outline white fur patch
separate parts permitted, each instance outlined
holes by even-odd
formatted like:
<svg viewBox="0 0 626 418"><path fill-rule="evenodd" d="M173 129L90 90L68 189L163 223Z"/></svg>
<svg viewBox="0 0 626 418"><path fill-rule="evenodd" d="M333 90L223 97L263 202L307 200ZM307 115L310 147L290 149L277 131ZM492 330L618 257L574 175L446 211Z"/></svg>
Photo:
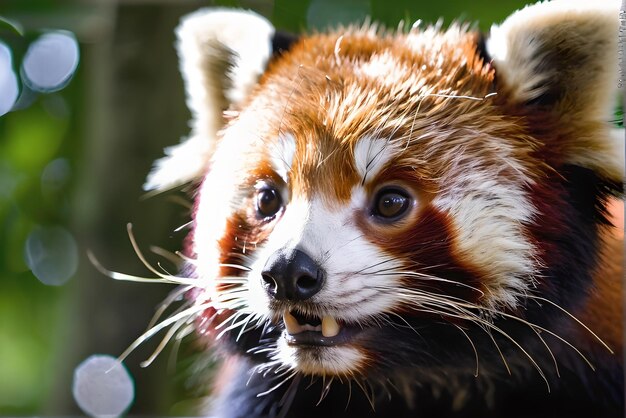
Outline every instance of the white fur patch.
<svg viewBox="0 0 626 418"><path fill-rule="evenodd" d="M305 374L312 375L350 375L354 373L355 369L363 363L366 357L360 350L354 347L341 346L331 347L326 347L322 350L301 350L288 345L284 339L280 339L278 343L278 350L276 358L283 364L289 365L292 369L296 369Z"/></svg>
<svg viewBox="0 0 626 418"><path fill-rule="evenodd" d="M286 183L288 180L288 174L291 169L295 152L295 138L290 134L285 134L280 137L276 146L271 151L271 163L274 170Z"/></svg>
<svg viewBox="0 0 626 418"><path fill-rule="evenodd" d="M562 117L563 127L571 129L572 137L566 141L559 151L567 163L586 167L609 178L622 178L623 165L618 155L623 155L623 149L616 153L610 138L608 124L591 134L588 127L608 122L613 116L614 98L617 92L618 55L618 22L619 0L556 0L534 4L514 13L501 24L493 26L486 45L501 83L511 92L512 100L523 103L540 97L544 92L555 98L546 102L553 107L552 113Z"/></svg>
<svg viewBox="0 0 626 418"><path fill-rule="evenodd" d="M381 53L373 56L368 60L360 65L355 71L358 74L372 79L381 81L385 85L390 86L397 85L399 80L404 80L408 77L410 69L397 60L391 53Z"/></svg>
<svg viewBox="0 0 626 418"><path fill-rule="evenodd" d="M272 52L271 40L275 29L265 18L250 11L219 9L201 9L183 18L176 32L178 39L177 47L180 58L180 68L185 84L187 103L192 115L190 136L180 144L166 149L166 156L156 162L144 186L145 190L165 190L201 177L206 171L217 140L217 133L224 125L222 112L231 105L241 102L249 93L264 70Z"/></svg>
<svg viewBox="0 0 626 418"><path fill-rule="evenodd" d="M487 49L498 71L504 73L510 86L515 86L515 94L519 99L530 100L542 92L535 88L543 83L551 73L537 73L538 61L543 57L536 52L543 47L546 41L551 42L547 38L559 35L559 25L569 20L579 23L579 32L585 36L593 36L599 39L616 38L617 20L617 12L619 8L619 0L590 1L586 0L555 0L532 5L513 13L500 25L492 25L490 37L487 41ZM579 42L578 33L572 33L568 36L573 44ZM614 71L601 71L606 74L614 73ZM611 62L595 64L611 65ZM551 33L546 28L554 28ZM582 49L586 46L582 44L578 47Z"/></svg>
<svg viewBox="0 0 626 418"><path fill-rule="evenodd" d="M207 282L206 290L210 293L206 296L217 301L214 282L219 276L220 267L216 264L221 257L222 250L219 245L219 240L226 234L227 222L234 212L233 203L237 203L239 190L238 178L233 174L247 169L246 158L242 150L246 150L251 148L250 144L254 137L246 134L245 129L239 130L233 129L228 132L224 140L219 143L215 152L211 171L206 177L199 191L198 205L195 217L194 251L197 255L196 269L199 277Z"/></svg>
<svg viewBox="0 0 626 418"><path fill-rule="evenodd" d="M364 178L364 183L375 178L380 171L398 152L396 144L388 139L378 138L362 137L357 143L354 148L354 158L357 171L362 180Z"/></svg>
<svg viewBox="0 0 626 418"><path fill-rule="evenodd" d="M229 50L233 54L232 68L228 75L231 84L218 86L225 89L226 97L230 103L238 103L246 97L251 88L255 85L258 78L264 71L272 52L271 40L275 31L267 19L251 11L235 10L216 8L214 9L201 9L185 17L177 30L179 41L179 53L181 57L181 71L186 82L189 108L196 113L221 111L221 109L211 109L206 101L207 84L214 82L212 74L206 74L205 57L212 52L206 48L213 45L221 45Z"/></svg>
<svg viewBox="0 0 626 418"><path fill-rule="evenodd" d="M154 190L166 190L181 185L202 175L207 168L207 165L214 146L213 141L201 136L191 136L178 145L168 147L164 150L165 156L156 161L142 188L147 191Z"/></svg>
<svg viewBox="0 0 626 418"><path fill-rule="evenodd" d="M487 279L484 284L487 290L484 303L489 307L496 308L503 306L515 307L520 296L524 295L532 285L533 272L537 270L534 247L525 237L522 225L529 222L535 214L531 203L521 187L511 182L503 183L496 173L487 173L476 167L467 167L448 184L456 184L433 200L433 205L446 213L450 214L456 228L456 248L484 272Z"/></svg>

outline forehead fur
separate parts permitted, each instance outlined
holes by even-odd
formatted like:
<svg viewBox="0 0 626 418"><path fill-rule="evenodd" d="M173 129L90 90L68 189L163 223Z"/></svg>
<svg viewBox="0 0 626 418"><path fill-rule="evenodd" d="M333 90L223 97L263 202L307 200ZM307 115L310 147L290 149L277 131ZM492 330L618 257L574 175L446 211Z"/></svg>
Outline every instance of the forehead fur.
<svg viewBox="0 0 626 418"><path fill-rule="evenodd" d="M395 151L385 156L397 167L406 167L417 180L429 181L442 177L460 152L472 159L472 150L481 154L481 164L501 164L503 155L507 158L511 153L526 154L532 142L521 133L519 126L502 118L493 102L494 71L477 50L477 35L466 31L466 27L455 25L443 33L434 28L393 35L371 26L344 29L328 34L320 34L305 38L281 58L271 64L243 110L241 117L256 113L255 120L263 120L262 132L256 132L265 141L275 141L288 135L294 139L294 154L291 162L292 186L306 193L320 192L326 199L349 200L352 186L363 181L355 156L358 142L364 138L393 141ZM493 143L492 151L484 142L490 137L501 137L504 130L511 145Z"/></svg>

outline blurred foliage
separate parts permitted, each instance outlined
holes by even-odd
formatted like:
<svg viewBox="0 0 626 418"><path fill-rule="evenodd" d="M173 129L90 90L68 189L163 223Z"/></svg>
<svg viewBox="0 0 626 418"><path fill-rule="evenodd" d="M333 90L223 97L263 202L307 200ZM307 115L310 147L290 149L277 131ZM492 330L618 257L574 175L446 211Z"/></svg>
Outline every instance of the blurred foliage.
<svg viewBox="0 0 626 418"><path fill-rule="evenodd" d="M25 243L30 232L39 225L61 225L69 228L78 211L93 208L79 204L85 198L77 195L77 168L86 162L80 160L83 150L92 139L85 125L85 106L90 106L87 93L92 87L85 82L84 68L80 66L73 80L63 91L47 95L38 95L21 87L22 95L13 111L0 118L0 360L0 415L22 415L47 414L46 403L57 379L52 372L69 349L68 332L69 307L76 296L75 279L62 287L46 286L36 279L30 271L24 256ZM409 24L418 19L434 23L442 16L446 25L456 18L472 22L478 21L480 30L487 30L492 23L500 21L513 11L523 6L525 2L517 0L468 2L463 0L429 3L406 0L239 0L195 2L193 6L214 5L251 8L269 16L278 28L296 32L323 28L329 25L365 20L366 15L394 29L402 19ZM83 11L86 6L67 1L61 4L54 0L3 0L0 4L0 24L0 40L13 50L14 70L19 76L19 65L30 42L37 37L43 27L22 29L16 18L43 17L68 13L76 17L76 10ZM187 388L187 377L176 377L178 397L168 409L146 409L138 412L144 414L187 414L191 411L184 401L194 392ZM53 181L53 188L45 179L46 167L59 160L69 169L67 176ZM172 8L176 2L146 0L135 8ZM84 53L106 39L84 41L78 33ZM168 124L168 117L160 117L160 124ZM140 189L129 199L140 199ZM125 123L142 124L143 120L132 120ZM129 53L133 44L131 39L129 49L118 53ZM115 169L114 162L104 162ZM616 115L621 119L623 110ZM179 138L171 138L172 144Z"/></svg>
<svg viewBox="0 0 626 418"><path fill-rule="evenodd" d="M71 169L82 141L76 129L76 118L81 114L72 112L72 107L78 104L81 91L80 80L74 80L74 84L60 92L48 95L38 95L20 85L21 96L13 111L0 117L0 319L0 358L6 359L0 363L0 415L29 414L40 413L55 382L55 376L50 373L62 352L66 311L71 293L68 288L47 286L36 279L30 271L25 258L25 243L30 233L37 227L43 225L67 225L72 215L69 202L72 184L71 176L56 181L44 175L51 162L62 158ZM19 81L21 62L30 43L42 33L38 30L24 31L14 19L0 19L0 40L12 50L13 68ZM0 13L8 17L13 9L38 11L51 10L55 2L2 2Z"/></svg>
<svg viewBox="0 0 626 418"><path fill-rule="evenodd" d="M68 205L70 184L62 184L54 190L42 186L42 174L49 163L58 158L67 158L69 153L63 149L69 144L79 145L80 141L71 132L72 121L66 109L61 114L54 108L65 101L69 91L37 100L27 109L15 111L0 117L0 249L0 280L1 284L0 301L0 351L7 360L0 363L0 414L29 413L37 412L54 381L49 372L56 354L54 347L58 345L59 329L62 325L62 310L68 293L64 290L43 285L31 274L25 260L24 249L28 235L37 225L67 224L71 215Z"/></svg>

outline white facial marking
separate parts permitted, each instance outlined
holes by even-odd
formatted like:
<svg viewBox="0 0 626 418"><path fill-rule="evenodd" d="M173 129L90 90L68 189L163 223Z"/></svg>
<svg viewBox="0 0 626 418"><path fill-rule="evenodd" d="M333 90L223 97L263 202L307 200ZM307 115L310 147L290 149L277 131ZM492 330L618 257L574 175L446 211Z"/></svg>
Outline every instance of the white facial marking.
<svg viewBox="0 0 626 418"><path fill-rule="evenodd" d="M485 303L492 308L504 305L511 307L516 306L519 296L525 293L533 284L529 279L537 268L534 246L525 238L522 225L530 221L534 214L533 207L526 194L518 184L503 184L501 180L477 169L465 169L461 179L457 176L456 181L459 186L454 187L437 197L433 202L435 206L450 214L457 231L455 243L461 254L469 258L487 274L488 280L485 284L488 291L485 295Z"/></svg>
<svg viewBox="0 0 626 418"><path fill-rule="evenodd" d="M295 152L295 138L290 134L286 134L280 136L276 145L271 152L271 163L274 170L286 183L288 179L288 174L291 169Z"/></svg>
<svg viewBox="0 0 626 418"><path fill-rule="evenodd" d="M359 140L354 149L355 164L360 177L366 181L373 179L398 151L397 146L388 139L364 137Z"/></svg>

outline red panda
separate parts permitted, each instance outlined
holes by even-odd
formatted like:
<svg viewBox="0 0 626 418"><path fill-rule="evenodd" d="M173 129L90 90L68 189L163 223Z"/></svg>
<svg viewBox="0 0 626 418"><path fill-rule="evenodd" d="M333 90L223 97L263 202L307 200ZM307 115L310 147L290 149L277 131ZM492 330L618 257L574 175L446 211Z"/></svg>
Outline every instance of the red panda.
<svg viewBox="0 0 626 418"><path fill-rule="evenodd" d="M193 288L190 314L204 347L225 359L209 412L219 417L509 417L622 416L624 408L622 345L622 236L611 223L610 204L623 196L623 138L610 125L617 86L618 3L555 0L529 6L516 12L484 36L457 22L444 31L439 25L390 31L371 23L297 37L277 32L267 20L251 12L206 8L184 18L177 31L182 73L192 116L190 136L156 163L145 188L163 190L188 182L198 183L188 254Z"/></svg>

